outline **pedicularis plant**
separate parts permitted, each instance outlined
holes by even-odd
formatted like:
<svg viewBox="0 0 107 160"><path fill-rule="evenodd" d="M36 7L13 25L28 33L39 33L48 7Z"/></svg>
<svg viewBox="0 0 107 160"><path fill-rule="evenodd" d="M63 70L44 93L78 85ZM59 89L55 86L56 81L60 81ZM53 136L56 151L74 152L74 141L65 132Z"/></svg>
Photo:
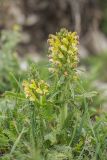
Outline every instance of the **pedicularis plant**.
<svg viewBox="0 0 107 160"><path fill-rule="evenodd" d="M86 160L93 159L101 159L104 155L106 151L105 142L106 137L105 134L105 125L100 125L98 117L93 116L93 120L92 121L90 111L88 105L92 106L91 105L92 101L92 97L96 95L96 92L86 92L83 86L82 81L78 73L78 68L77 70L79 60L78 49L78 36L76 32L70 32L66 29L62 29L55 35L49 35L48 43L49 45L49 77L47 81L41 80L41 74L36 70L32 69L28 80L23 82L23 87L26 98L27 104L29 108L30 118L30 122L31 138L36 155L33 157L40 157L37 159L56 160L74 160L72 159L78 160L82 159ZM102 134L101 131L101 127L104 135L103 139L101 139Z"/></svg>
<svg viewBox="0 0 107 160"><path fill-rule="evenodd" d="M76 105L74 101L74 94L77 81L78 77L77 70L78 60L79 62L78 53L78 37L76 32L69 32L65 29L61 29L61 31L55 35L50 35L48 40L49 48L49 58L50 64L49 71L51 72L52 78L53 79L49 85L48 83L43 80L42 80L37 75L36 79L32 79L29 81L24 81L23 84L24 90L26 97L30 102L31 106L32 118L31 116L32 122L33 138L35 139L35 143L38 147L42 147L44 142L48 144L46 145L51 145L59 143L60 139L60 138L57 139L58 134L60 134L60 133L63 128L65 122L71 109L73 109L73 106ZM35 134L37 134L37 139L34 138ZM68 106L72 103L72 107ZM38 137L42 137L39 140Z"/></svg>

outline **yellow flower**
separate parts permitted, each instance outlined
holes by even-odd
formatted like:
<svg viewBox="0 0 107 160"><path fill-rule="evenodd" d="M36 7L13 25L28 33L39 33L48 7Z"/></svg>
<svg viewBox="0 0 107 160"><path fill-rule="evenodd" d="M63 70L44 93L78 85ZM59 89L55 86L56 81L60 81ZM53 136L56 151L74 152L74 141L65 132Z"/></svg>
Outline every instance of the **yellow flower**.
<svg viewBox="0 0 107 160"><path fill-rule="evenodd" d="M31 80L30 82L26 81L23 82L23 86L26 97L27 98L31 101L35 101L35 100L39 99L40 96L44 96L48 95L49 91L48 88L49 90L49 86L45 81L41 80L38 82L34 81L36 80Z"/></svg>
<svg viewBox="0 0 107 160"><path fill-rule="evenodd" d="M55 74L55 72L60 73L61 73L63 69L63 73L68 70L73 69L75 69L77 67L79 59L78 56L78 47L77 47L79 43L78 41L78 37L76 32L69 32L69 31L65 29L61 29L60 32L56 33L56 35L49 35L48 44L49 42L49 59L51 60L49 60L51 64L51 68L49 70L53 72L53 70Z"/></svg>

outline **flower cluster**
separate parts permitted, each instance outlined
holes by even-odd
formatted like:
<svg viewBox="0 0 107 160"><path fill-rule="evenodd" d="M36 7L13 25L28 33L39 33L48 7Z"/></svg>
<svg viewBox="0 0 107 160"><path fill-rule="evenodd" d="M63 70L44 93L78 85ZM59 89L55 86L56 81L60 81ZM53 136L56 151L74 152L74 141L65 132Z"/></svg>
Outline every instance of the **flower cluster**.
<svg viewBox="0 0 107 160"><path fill-rule="evenodd" d="M27 99L28 97L30 101L34 101L39 99L40 96L44 96L48 95L49 91L49 85L45 82L42 80L41 80L38 82L37 82L33 80L29 81L31 82L25 81L23 83L24 91Z"/></svg>
<svg viewBox="0 0 107 160"><path fill-rule="evenodd" d="M49 48L49 61L51 62L52 66L49 70L53 72L58 72L58 73L62 71L64 73L67 75L69 71L67 70L75 69L77 67L79 59L78 56L78 36L76 32L69 32L69 31L65 29L61 29L60 32L56 33L56 35L50 35L48 40Z"/></svg>

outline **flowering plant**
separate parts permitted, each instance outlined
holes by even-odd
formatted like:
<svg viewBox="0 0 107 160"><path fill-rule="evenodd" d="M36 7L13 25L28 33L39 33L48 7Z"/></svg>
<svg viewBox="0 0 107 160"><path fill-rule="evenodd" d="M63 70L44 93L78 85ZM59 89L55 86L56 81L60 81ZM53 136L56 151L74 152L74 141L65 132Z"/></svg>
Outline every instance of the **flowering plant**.
<svg viewBox="0 0 107 160"><path fill-rule="evenodd" d="M84 147L83 147L86 142L87 137L91 129L95 136L91 123L87 106L87 99L93 97L97 93L85 93L85 92L78 74L77 73L77 69L79 61L78 48L78 36L76 32L70 32L66 29L62 29L54 35L49 35L48 43L49 45L49 60L50 64L49 71L49 75L48 83L41 79L39 74L37 77L27 81L24 81L23 84L24 91L26 98L29 102L31 116L30 121L31 119L31 127L33 140L36 147L42 152L45 147L45 153L46 159L50 160L54 154L49 153L50 148L54 150L56 146L65 144L65 150L61 151L61 147L59 152L56 151L56 155L59 157L61 156L60 160L66 159L72 160L72 154L78 153L81 155L81 153ZM85 117L88 125L90 121L90 128L87 132L84 127L85 123L83 124ZM92 142L91 138L87 145L90 147ZM75 143L75 147L73 153L72 152L72 147ZM95 139L96 143L97 145L97 139ZM59 160L57 158L54 160ZM82 127L84 130L83 132ZM74 139L77 138L77 140Z"/></svg>

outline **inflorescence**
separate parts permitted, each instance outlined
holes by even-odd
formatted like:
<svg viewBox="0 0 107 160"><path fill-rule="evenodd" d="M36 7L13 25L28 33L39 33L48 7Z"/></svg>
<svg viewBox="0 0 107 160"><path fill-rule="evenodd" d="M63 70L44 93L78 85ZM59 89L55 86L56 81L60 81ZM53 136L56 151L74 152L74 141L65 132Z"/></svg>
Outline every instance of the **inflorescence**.
<svg viewBox="0 0 107 160"><path fill-rule="evenodd" d="M41 95L42 96L47 96L49 92L48 88L49 90L49 85L45 82L42 80L41 80L38 82L34 81L36 80L31 80L30 82L26 81L23 82L24 91L27 99L28 97L30 101L35 101L39 99Z"/></svg>
<svg viewBox="0 0 107 160"><path fill-rule="evenodd" d="M49 70L55 73L62 73L62 72L66 75L67 75L69 71L74 69L77 68L78 62L79 62L78 51L78 47L77 47L79 42L78 41L78 36L76 32L69 32L69 31L65 29L61 29L60 32L56 33L56 35L49 35L48 43L49 45L49 60L51 63L51 68L49 68Z"/></svg>

